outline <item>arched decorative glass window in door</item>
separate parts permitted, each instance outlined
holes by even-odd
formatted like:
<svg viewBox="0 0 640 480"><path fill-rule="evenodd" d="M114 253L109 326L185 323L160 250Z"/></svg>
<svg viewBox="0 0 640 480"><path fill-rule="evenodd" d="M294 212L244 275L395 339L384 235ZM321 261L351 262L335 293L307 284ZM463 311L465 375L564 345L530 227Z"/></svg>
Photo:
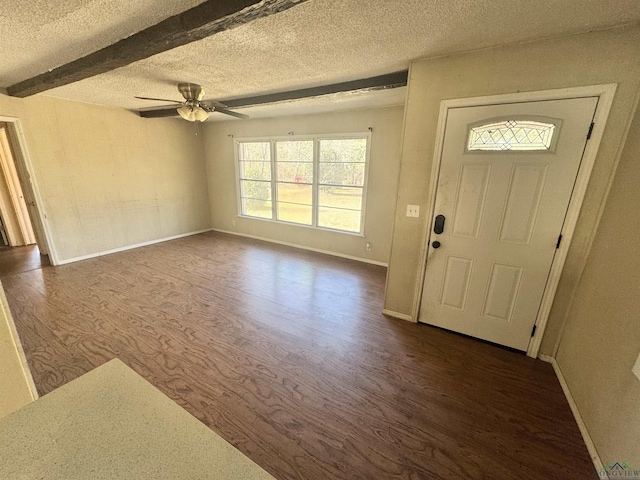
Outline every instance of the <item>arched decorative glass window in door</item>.
<svg viewBox="0 0 640 480"><path fill-rule="evenodd" d="M530 119L510 119L492 119L485 122L489 123L476 124L469 128L467 143L467 151L551 151L557 124Z"/></svg>

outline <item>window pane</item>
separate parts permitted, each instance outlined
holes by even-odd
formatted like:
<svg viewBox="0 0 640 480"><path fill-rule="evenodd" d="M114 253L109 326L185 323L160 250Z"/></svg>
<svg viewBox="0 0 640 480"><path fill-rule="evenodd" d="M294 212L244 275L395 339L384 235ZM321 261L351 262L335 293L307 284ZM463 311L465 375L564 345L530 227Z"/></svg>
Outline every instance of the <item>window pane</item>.
<svg viewBox="0 0 640 480"><path fill-rule="evenodd" d="M335 207L346 209L361 210L362 206L362 195L363 191L361 188L353 187L333 187L319 186L319 200L318 202L320 206Z"/></svg>
<svg viewBox="0 0 640 480"><path fill-rule="evenodd" d="M365 163L320 163L319 168L319 184L348 185L364 186Z"/></svg>
<svg viewBox="0 0 640 480"><path fill-rule="evenodd" d="M270 162L253 162L239 161L240 171L240 179L271 180L271 166Z"/></svg>
<svg viewBox="0 0 640 480"><path fill-rule="evenodd" d="M282 181L300 183L313 183L313 163L305 162L306 163L296 162L277 162L277 171L278 181Z"/></svg>
<svg viewBox="0 0 640 480"><path fill-rule="evenodd" d="M256 217L272 219L272 209L270 201L248 199L244 198L246 199L242 199L242 211L243 215L247 215Z"/></svg>
<svg viewBox="0 0 640 480"><path fill-rule="evenodd" d="M241 161L247 161L270 162L270 142L245 142L241 143L240 142L239 155Z"/></svg>
<svg viewBox="0 0 640 480"><path fill-rule="evenodd" d="M303 141L288 141L276 142L276 162L313 162L313 140L305 140Z"/></svg>
<svg viewBox="0 0 640 480"><path fill-rule="evenodd" d="M287 184L277 183L278 193L278 201L281 202L297 203L307 205L312 205L312 185L296 184Z"/></svg>
<svg viewBox="0 0 640 480"><path fill-rule="evenodd" d="M251 181L241 180L241 197L246 198L258 199L267 200L271 200L271 184L268 182L255 181Z"/></svg>
<svg viewBox="0 0 640 480"><path fill-rule="evenodd" d="M364 163L366 159L367 138L357 138L355 139L339 139L327 140L329 139L320 140L320 162L360 162Z"/></svg>
<svg viewBox="0 0 640 480"><path fill-rule="evenodd" d="M279 201L277 205L277 212L278 220L309 225L312 225L312 208L311 206L288 203Z"/></svg>
<svg viewBox="0 0 640 480"><path fill-rule="evenodd" d="M470 128L468 136L467 150L472 151L477 150L500 151L510 150L527 151L550 150L555 127L554 123L545 123L532 120L520 120L511 119L502 121L490 123Z"/></svg>
<svg viewBox="0 0 640 480"><path fill-rule="evenodd" d="M324 207L319 207L318 216L318 226L353 232L360 232L361 211L346 210Z"/></svg>

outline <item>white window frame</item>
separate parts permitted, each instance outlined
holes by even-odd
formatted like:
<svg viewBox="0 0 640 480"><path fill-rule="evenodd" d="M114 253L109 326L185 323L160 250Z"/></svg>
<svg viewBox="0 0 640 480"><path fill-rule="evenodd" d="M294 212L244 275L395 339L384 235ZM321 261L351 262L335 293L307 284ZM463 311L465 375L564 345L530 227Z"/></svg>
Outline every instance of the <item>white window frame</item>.
<svg viewBox="0 0 640 480"><path fill-rule="evenodd" d="M236 178L236 192L237 216L246 219L263 221L319 230L324 230L349 235L364 236L370 156L371 142L371 132L365 132L338 134L306 135L296 135L261 137L250 137L234 138L234 158ZM364 166L364 176L362 188L362 200L360 214L360 231L356 232L321 226L318 226L318 212L319 208L318 201L320 184L318 180L320 145L321 140L361 139L366 138L366 150ZM308 141L313 140L313 168L312 191L312 224L308 225L292 222L277 219L277 209L278 195L277 191L276 152L276 143L291 141ZM247 215L242 213L241 183L239 163L240 159L240 144L253 142L270 142L272 218L264 218Z"/></svg>

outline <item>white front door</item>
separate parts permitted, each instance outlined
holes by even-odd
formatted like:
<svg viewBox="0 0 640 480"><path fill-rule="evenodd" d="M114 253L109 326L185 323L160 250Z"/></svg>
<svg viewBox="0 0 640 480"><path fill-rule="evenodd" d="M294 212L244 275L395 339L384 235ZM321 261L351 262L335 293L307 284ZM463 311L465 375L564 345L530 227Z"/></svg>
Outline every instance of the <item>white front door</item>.
<svg viewBox="0 0 640 480"><path fill-rule="evenodd" d="M594 97L448 109L430 241L419 321L521 350L527 349L552 263L598 99Z"/></svg>

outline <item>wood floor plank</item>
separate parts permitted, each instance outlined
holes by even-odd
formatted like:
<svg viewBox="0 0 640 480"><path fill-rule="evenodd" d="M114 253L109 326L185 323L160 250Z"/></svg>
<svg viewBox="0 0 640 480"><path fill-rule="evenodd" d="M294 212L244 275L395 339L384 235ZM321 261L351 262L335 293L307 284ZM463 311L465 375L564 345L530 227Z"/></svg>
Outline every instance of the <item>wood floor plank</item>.
<svg viewBox="0 0 640 480"><path fill-rule="evenodd" d="M279 479L335 479L477 479L583 479L593 475L593 466L551 366L517 353L431 327L387 318L381 315L385 268L216 233L208 233L54 268L0 275L40 393L46 393L116 356Z"/></svg>
<svg viewBox="0 0 640 480"><path fill-rule="evenodd" d="M47 256L41 256L37 245L27 245L29 246L11 247L3 247L0 253L0 276L6 276L31 270L42 268L50 264Z"/></svg>

